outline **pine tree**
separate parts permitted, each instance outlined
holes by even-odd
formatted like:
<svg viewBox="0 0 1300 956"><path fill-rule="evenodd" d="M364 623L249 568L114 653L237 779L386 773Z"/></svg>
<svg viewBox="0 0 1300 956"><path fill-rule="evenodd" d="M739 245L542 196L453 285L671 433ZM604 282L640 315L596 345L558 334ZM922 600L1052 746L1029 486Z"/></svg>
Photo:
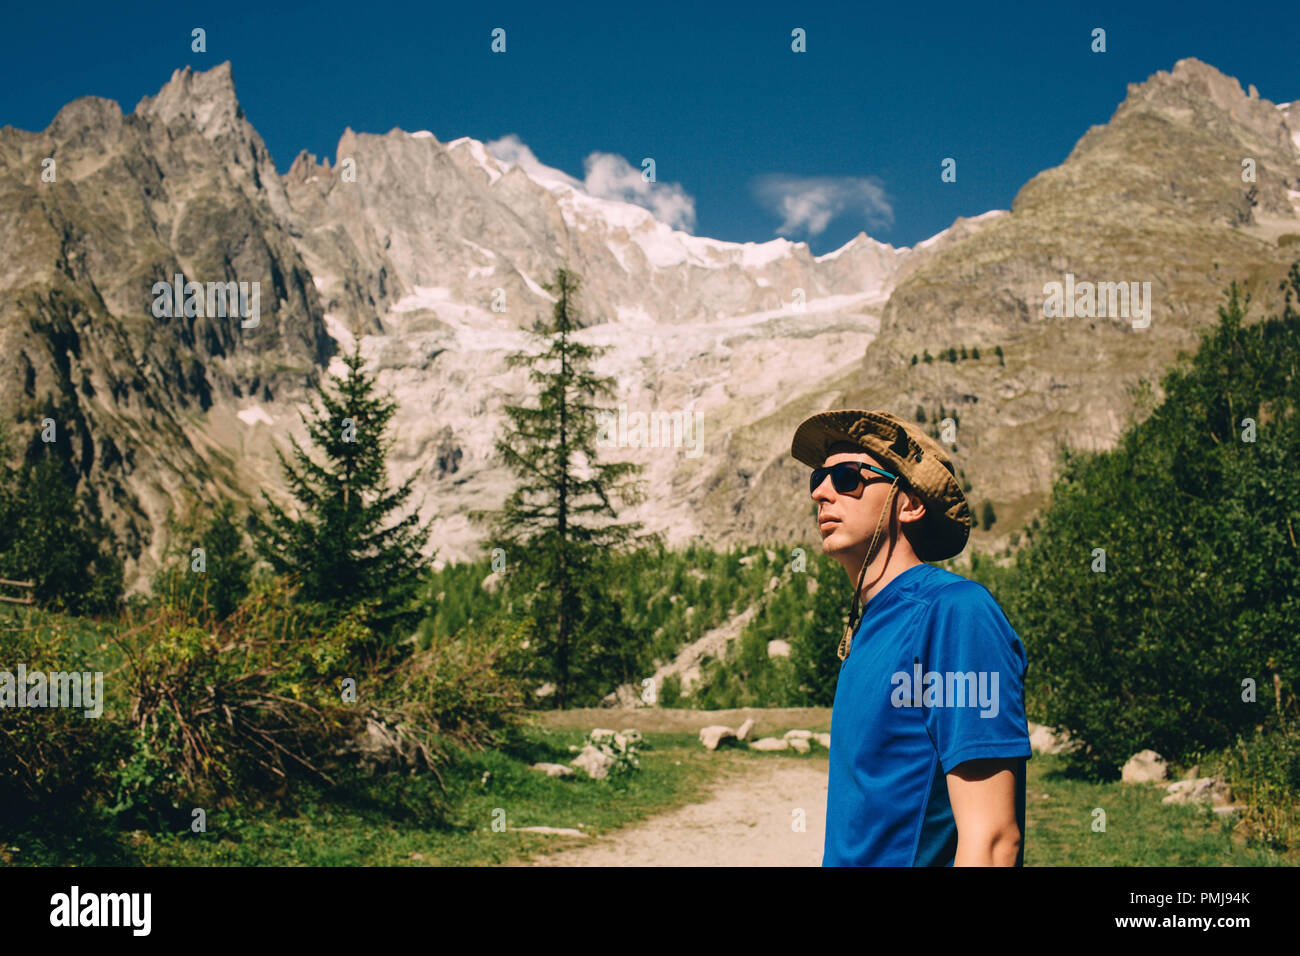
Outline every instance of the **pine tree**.
<svg viewBox="0 0 1300 956"><path fill-rule="evenodd" d="M971 355L974 360L980 360L980 353L978 347L973 347Z"/></svg>
<svg viewBox="0 0 1300 956"><path fill-rule="evenodd" d="M155 596L163 597L192 614L216 620L226 618L248 593L253 562L252 556L245 550L244 538L234 504L230 499L222 498L215 508L204 510L200 502L194 502L184 520L170 519L171 543L166 564L154 577L152 586ZM201 558L195 552L196 548L202 548Z"/></svg>
<svg viewBox="0 0 1300 956"><path fill-rule="evenodd" d="M996 520L994 509L991 503L987 500L983 503L981 516L983 527L987 529L992 527Z"/></svg>
<svg viewBox="0 0 1300 956"><path fill-rule="evenodd" d="M539 387L538 406L507 405L505 411L510 423L495 445L519 481L499 511L471 511L471 518L490 523L494 542L505 549L511 592L524 595L538 624L540 669L554 681L557 708L575 700L596 702L602 692L635 677L640 655L631 632L622 622L622 609L598 560L601 549L620 549L632 542L641 523L614 524L617 514L610 503L611 492L628 505L641 501L640 492L628 478L641 470L634 463L598 463L595 449L598 428L596 399L615 397L610 379L595 376L586 366L606 350L575 341L577 276L562 267L545 288L556 296L552 322L536 321L532 329L542 349L536 353L515 353L507 358L509 367L529 366L531 381Z"/></svg>
<svg viewBox="0 0 1300 956"><path fill-rule="evenodd" d="M359 344L343 361L347 369L346 377L330 375L334 395L318 382L312 408L313 419L302 416L313 445L327 460L318 464L294 439L292 464L276 450L298 513L292 518L263 492L267 515L257 515L255 546L276 572L294 575L300 583L299 598L343 610L368 600L377 604L369 625L384 637L413 626L423 612L413 603L427 559L420 553L428 538L429 527L420 525L416 509L394 521L408 501L414 476L395 489L389 486L386 461L393 442L384 435L397 406L391 400L374 396L375 379L363 372Z"/></svg>
<svg viewBox="0 0 1300 956"><path fill-rule="evenodd" d="M38 604L79 614L110 613L117 609L124 589L122 560L113 552L111 534L98 518L92 498L77 499L76 474L70 462L45 445L41 454L15 468L10 467L8 434L0 428L0 577L34 581L30 594Z"/></svg>

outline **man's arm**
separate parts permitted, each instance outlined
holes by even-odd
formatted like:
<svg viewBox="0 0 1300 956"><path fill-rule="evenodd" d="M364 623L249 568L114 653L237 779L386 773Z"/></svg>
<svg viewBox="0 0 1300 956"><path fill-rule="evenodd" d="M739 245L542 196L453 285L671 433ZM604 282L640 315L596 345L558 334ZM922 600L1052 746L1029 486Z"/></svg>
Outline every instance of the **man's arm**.
<svg viewBox="0 0 1300 956"><path fill-rule="evenodd" d="M958 832L958 842L953 866L1015 866L1022 841L1016 815L1016 769L1021 759L990 758L965 761L946 775L950 803Z"/></svg>

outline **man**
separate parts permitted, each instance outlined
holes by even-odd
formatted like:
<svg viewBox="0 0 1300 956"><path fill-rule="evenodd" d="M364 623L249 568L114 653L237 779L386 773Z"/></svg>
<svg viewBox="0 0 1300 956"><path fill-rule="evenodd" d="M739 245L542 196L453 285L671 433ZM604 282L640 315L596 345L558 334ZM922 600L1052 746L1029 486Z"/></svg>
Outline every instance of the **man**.
<svg viewBox="0 0 1300 956"><path fill-rule="evenodd" d="M971 514L946 452L917 426L882 411L840 410L817 414L799 425L793 438L791 456L814 469L810 483L824 552L841 562L855 586L850 622L838 649L842 661L833 707L824 865L1023 865L1025 762L1031 755L1023 699L1025 649L997 603L982 585L929 564L961 553L969 536Z"/></svg>

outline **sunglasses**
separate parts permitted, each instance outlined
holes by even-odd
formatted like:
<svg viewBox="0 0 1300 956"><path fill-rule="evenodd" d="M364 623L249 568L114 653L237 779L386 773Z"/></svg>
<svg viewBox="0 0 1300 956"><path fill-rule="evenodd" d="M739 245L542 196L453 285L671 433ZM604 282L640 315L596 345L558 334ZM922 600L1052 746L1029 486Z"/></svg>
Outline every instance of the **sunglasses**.
<svg viewBox="0 0 1300 956"><path fill-rule="evenodd" d="M814 493L829 474L836 493L849 494L868 481L862 475L863 468L893 480L897 476L864 462L856 461L849 461L814 469L810 477L810 494Z"/></svg>

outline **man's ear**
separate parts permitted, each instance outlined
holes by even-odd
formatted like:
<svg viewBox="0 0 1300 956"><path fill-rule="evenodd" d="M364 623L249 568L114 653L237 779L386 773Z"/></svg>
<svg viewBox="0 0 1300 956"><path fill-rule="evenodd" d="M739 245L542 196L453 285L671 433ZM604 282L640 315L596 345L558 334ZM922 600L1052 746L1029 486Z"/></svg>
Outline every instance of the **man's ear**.
<svg viewBox="0 0 1300 956"><path fill-rule="evenodd" d="M909 490L902 493L906 496L906 504L902 510L910 510L919 508L920 512L916 520L920 520L925 514L925 505L923 500L919 495Z"/></svg>

